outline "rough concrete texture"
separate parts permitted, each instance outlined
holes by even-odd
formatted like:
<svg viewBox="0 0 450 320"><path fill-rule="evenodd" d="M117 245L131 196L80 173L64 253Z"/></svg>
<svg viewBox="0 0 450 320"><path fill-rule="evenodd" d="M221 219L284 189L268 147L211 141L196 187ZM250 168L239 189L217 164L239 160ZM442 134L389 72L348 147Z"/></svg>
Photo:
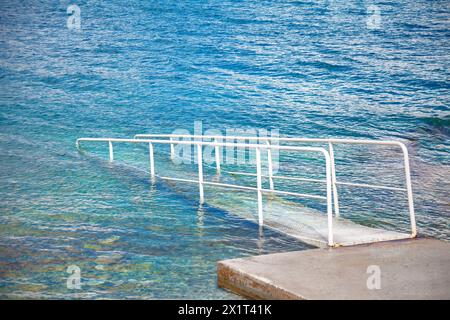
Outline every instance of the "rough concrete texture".
<svg viewBox="0 0 450 320"><path fill-rule="evenodd" d="M218 286L247 297L257 299L450 299L450 243L432 239L414 239L377 243L368 245L299 251L273 254L221 261L218 264ZM380 289L376 289L376 275L377 265L380 271ZM367 279L373 289L368 288Z"/></svg>

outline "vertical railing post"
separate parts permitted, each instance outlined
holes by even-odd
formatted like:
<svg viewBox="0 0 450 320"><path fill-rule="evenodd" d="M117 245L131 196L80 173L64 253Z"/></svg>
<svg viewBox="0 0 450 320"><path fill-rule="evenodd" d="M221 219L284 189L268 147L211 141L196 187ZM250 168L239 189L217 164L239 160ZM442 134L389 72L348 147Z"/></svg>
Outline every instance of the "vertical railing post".
<svg viewBox="0 0 450 320"><path fill-rule="evenodd" d="M258 195L257 193L258 211L258 218L259 226L263 226L263 213L262 192L262 186L261 159L260 148L256 148L256 157L257 177L257 189Z"/></svg>
<svg viewBox="0 0 450 320"><path fill-rule="evenodd" d="M113 162L114 159L113 148L112 142L109 139L108 143L109 141L109 161L112 162Z"/></svg>
<svg viewBox="0 0 450 320"><path fill-rule="evenodd" d="M411 234L414 238L417 234L417 229L415 217L415 213L413 199L412 185L410 171L409 158L408 151L406 147L403 143L399 143L400 146L403 152L404 164L405 176L405 180L407 192L409 212L410 218L411 230Z"/></svg>
<svg viewBox="0 0 450 320"><path fill-rule="evenodd" d="M269 186L271 190L274 190L273 173L272 153L272 151L270 147L271 146L270 141L271 140L266 140L268 141L266 142L268 146L267 150L268 162L268 168L269 182Z"/></svg>
<svg viewBox="0 0 450 320"><path fill-rule="evenodd" d="M331 142L329 142L329 153L330 155L331 173L333 197L334 206L335 216L338 217L340 216L339 203L338 197L337 186L336 182L337 182L336 176L334 152L333 146Z"/></svg>
<svg viewBox="0 0 450 320"><path fill-rule="evenodd" d="M172 142L170 145L170 159L173 160L174 160L174 156L175 152L174 149L174 145ZM173 140L173 139L171 136L170 139L171 143Z"/></svg>
<svg viewBox="0 0 450 320"><path fill-rule="evenodd" d="M333 231L333 219L332 212L333 214L332 205L332 188L331 167L331 163L329 154L325 149L323 152L325 157L326 163L326 173L327 195L327 209L328 231L328 245L330 246L334 246Z"/></svg>
<svg viewBox="0 0 450 320"><path fill-rule="evenodd" d="M150 172L152 179L155 175L154 158L154 154L153 145L150 141L149 146L149 156L150 168Z"/></svg>
<svg viewBox="0 0 450 320"><path fill-rule="evenodd" d="M216 170L217 174L220 174L221 169L220 166L220 158L221 160L220 153L220 147L219 145L215 145L215 154ZM217 138L214 139L215 143L218 143Z"/></svg>
<svg viewBox="0 0 450 320"><path fill-rule="evenodd" d="M202 158L202 146L200 142L198 145L197 143L197 154L198 170L199 190L200 204L203 204L204 202L204 197L203 178Z"/></svg>

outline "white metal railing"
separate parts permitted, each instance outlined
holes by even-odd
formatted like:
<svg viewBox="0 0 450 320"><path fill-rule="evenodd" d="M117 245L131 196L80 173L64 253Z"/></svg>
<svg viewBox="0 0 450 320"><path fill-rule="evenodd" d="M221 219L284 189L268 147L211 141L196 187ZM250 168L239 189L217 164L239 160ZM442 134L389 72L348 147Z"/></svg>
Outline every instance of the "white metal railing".
<svg viewBox="0 0 450 320"><path fill-rule="evenodd" d="M150 138L169 138L171 159L174 159L174 145L181 141L173 139L185 138L190 139L212 139L216 142L221 141L244 141L248 140L253 141L264 141L269 147L273 141L282 142L315 143L324 143L328 144L328 150L330 158L330 165L333 201L335 216L339 218L339 201L337 187L339 185L349 186L363 188L371 188L406 192L407 196L409 214L411 230L411 236L414 237L417 235L413 197L408 151L405 145L399 141L373 140L343 139L317 138L276 137L237 136L206 135L168 134L138 134L134 136L135 139ZM335 164L334 149L333 145L338 144L384 145L397 147L401 149L403 157L403 161L405 180L405 188L379 185L337 181ZM277 192L274 188L274 179L295 180L303 181L327 183L326 180L273 175L272 157L271 153L272 147L267 148L268 155L268 175L259 175L263 177L269 178L270 188L273 192ZM215 150L217 172L220 173L220 161L218 149ZM233 174L254 176L258 174L239 172L228 172Z"/></svg>
<svg viewBox="0 0 450 320"><path fill-rule="evenodd" d="M152 178L156 176L153 144L170 144L172 158L174 154L174 144L197 145L197 156L198 180L184 179L159 176L157 177L168 180L196 183L198 182L200 203L204 203L204 185L208 185L246 190L257 191L258 217L258 222L261 227L263 224L263 193L273 193L308 198L326 200L327 206L328 242L328 246L334 246L333 234L332 199L332 184L331 163L330 156L327 150L321 147L289 146L274 146L269 143L264 145L239 143L225 143L216 141L212 142L196 141L178 141L174 142L172 138L168 136L171 140L145 139L129 139L107 138L80 138L76 140L76 147L80 151L80 142L85 141L107 142L109 146L109 158L112 162L114 158L113 143L148 143L149 149L150 174ZM273 187L273 181L268 190L262 187L261 149L269 150L283 150L297 152L317 152L322 154L325 158L326 188L326 196L276 190ZM240 185L215 182L211 181L205 181L203 175L203 146L214 146L216 154L216 161L218 170L220 171L220 162L219 151L220 147L230 147L255 149L256 155L256 187L252 187Z"/></svg>

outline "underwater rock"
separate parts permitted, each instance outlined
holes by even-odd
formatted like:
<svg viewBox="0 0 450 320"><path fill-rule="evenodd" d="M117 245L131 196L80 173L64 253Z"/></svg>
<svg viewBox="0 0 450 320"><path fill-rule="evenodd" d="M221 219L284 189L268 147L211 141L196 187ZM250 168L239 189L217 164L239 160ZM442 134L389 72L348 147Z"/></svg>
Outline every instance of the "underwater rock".
<svg viewBox="0 0 450 320"><path fill-rule="evenodd" d="M95 262L101 265L104 264L110 264L119 262L120 260L123 256L119 254L114 254L110 255L104 255L98 256L95 260Z"/></svg>
<svg viewBox="0 0 450 320"><path fill-rule="evenodd" d="M120 236L112 236L112 237L99 241L100 244L111 244L115 242L120 239Z"/></svg>

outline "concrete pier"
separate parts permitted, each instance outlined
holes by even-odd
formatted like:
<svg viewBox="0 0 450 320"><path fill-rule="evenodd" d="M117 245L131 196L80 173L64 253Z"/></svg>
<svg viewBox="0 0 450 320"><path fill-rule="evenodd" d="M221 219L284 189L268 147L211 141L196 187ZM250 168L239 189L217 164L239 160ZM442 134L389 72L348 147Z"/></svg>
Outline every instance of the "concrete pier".
<svg viewBox="0 0 450 320"><path fill-rule="evenodd" d="M218 283L220 287L249 298L258 299L450 299L450 243L432 239L414 239L376 243L365 245L289 252L220 261L218 265Z"/></svg>

